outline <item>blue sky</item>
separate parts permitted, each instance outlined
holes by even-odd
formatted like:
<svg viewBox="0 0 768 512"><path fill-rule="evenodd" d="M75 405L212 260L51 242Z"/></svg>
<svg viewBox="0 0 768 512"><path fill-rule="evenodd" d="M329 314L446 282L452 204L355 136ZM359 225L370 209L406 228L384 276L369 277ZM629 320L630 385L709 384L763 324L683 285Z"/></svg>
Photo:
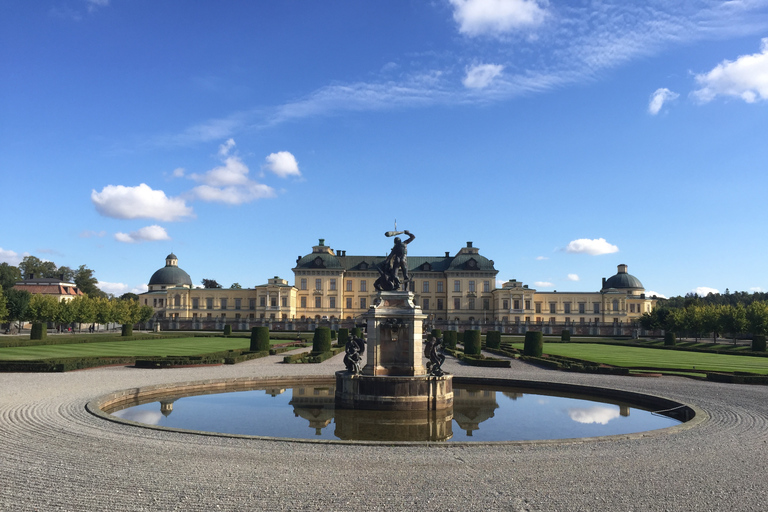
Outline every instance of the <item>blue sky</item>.
<svg viewBox="0 0 768 512"><path fill-rule="evenodd" d="M593 291L624 262L649 290L669 297L695 290L768 290L768 274L764 270L768 144L768 1L602 1L510 0L203 2L148 0L10 0L0 4L0 260L16 264L27 254L73 267L86 263L109 293L141 290L171 250L196 284L205 278L251 287L277 274L293 283L292 265L320 239L351 254L386 254L392 243L382 233L396 226L415 232L411 255L454 254L469 241L495 262L499 280L516 279L538 289Z"/></svg>

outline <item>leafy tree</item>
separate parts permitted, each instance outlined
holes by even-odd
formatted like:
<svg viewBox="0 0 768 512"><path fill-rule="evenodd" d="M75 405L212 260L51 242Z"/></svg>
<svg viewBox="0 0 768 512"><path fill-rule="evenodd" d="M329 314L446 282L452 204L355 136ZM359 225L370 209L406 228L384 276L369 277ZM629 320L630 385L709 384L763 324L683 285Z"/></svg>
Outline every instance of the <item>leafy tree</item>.
<svg viewBox="0 0 768 512"><path fill-rule="evenodd" d="M72 324L75 320L75 310L72 301L61 300L58 304L55 317L54 322L60 325L67 325Z"/></svg>
<svg viewBox="0 0 768 512"><path fill-rule="evenodd" d="M67 282L73 282L75 275L75 271L70 268L71 267L66 266L62 266L57 269L55 277L60 278Z"/></svg>
<svg viewBox="0 0 768 512"><path fill-rule="evenodd" d="M242 289L242 287L239 283L235 282L230 287L230 289Z"/></svg>
<svg viewBox="0 0 768 512"><path fill-rule="evenodd" d="M205 288L222 288L222 287L216 280L210 279L205 279L205 278L201 280L204 287Z"/></svg>
<svg viewBox="0 0 768 512"><path fill-rule="evenodd" d="M97 318L96 302L100 299L93 299L87 296L83 296L75 297L69 304L73 311L74 316L73 321L77 323L81 327L82 323L95 323Z"/></svg>
<svg viewBox="0 0 768 512"><path fill-rule="evenodd" d="M5 295L3 293L3 289L0 285L0 323L4 322L8 316L8 312Z"/></svg>
<svg viewBox="0 0 768 512"><path fill-rule="evenodd" d="M5 290L10 290L18 282L22 280L21 270L17 267L4 262L0 264L0 287Z"/></svg>
<svg viewBox="0 0 768 512"><path fill-rule="evenodd" d="M32 275L43 278L52 278L57 277L57 268L56 264L50 261L44 261L34 256L25 256L19 266L24 279L28 279Z"/></svg>
<svg viewBox="0 0 768 512"><path fill-rule="evenodd" d="M152 318L154 314L154 310L151 306L145 305L141 305L139 309L138 320L137 318L137 323L144 323L148 321Z"/></svg>
<svg viewBox="0 0 768 512"><path fill-rule="evenodd" d="M136 294L131 292L127 292L119 297L120 300L131 300L138 301L140 297Z"/></svg>
<svg viewBox="0 0 768 512"><path fill-rule="evenodd" d="M87 268L87 265L80 265L75 273L74 282L82 292L91 297L106 297L106 294L97 287L98 281L93 275L94 270Z"/></svg>
<svg viewBox="0 0 768 512"><path fill-rule="evenodd" d="M746 331L747 325L746 309L741 303L734 306L725 306L724 313L721 318L722 331L730 333L735 344L737 335Z"/></svg>
<svg viewBox="0 0 768 512"><path fill-rule="evenodd" d="M8 311L8 319L10 322L17 321L22 322L27 320L27 309L32 295L28 291L23 290L10 289L4 292L6 299L6 304Z"/></svg>
<svg viewBox="0 0 768 512"><path fill-rule="evenodd" d="M30 299L27 310L27 318L33 322L39 323L52 322L56 319L59 301L56 297L49 295L37 294L33 294Z"/></svg>
<svg viewBox="0 0 768 512"><path fill-rule="evenodd" d="M114 302L102 297L93 299L94 305L96 322L100 324L108 324L116 321L116 317L113 305Z"/></svg>
<svg viewBox="0 0 768 512"><path fill-rule="evenodd" d="M746 319L749 332L754 335L764 335L768 333L768 303L764 302L752 302L746 309Z"/></svg>

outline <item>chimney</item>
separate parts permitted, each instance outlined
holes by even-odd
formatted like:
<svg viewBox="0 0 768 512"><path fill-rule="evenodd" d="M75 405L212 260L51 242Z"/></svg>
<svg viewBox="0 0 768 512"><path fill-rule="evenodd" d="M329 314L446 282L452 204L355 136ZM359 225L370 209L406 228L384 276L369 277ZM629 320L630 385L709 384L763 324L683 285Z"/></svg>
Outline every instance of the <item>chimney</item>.
<svg viewBox="0 0 768 512"><path fill-rule="evenodd" d="M603 290L605 288L606 278L603 277L602 280L602 286Z"/></svg>
<svg viewBox="0 0 768 512"><path fill-rule="evenodd" d="M450 253L449 251L445 251L445 256L446 258L450 257Z"/></svg>
<svg viewBox="0 0 768 512"><path fill-rule="evenodd" d="M472 241L468 241L467 243L467 247L470 248L474 247L473 246L473 242Z"/></svg>
<svg viewBox="0 0 768 512"><path fill-rule="evenodd" d="M618 273L627 273L627 265L625 264L619 264L617 268L618 268Z"/></svg>
<svg viewBox="0 0 768 512"><path fill-rule="evenodd" d="M28 273L28 279L30 280L34 279L34 273L30 273L29 275Z"/></svg>
<svg viewBox="0 0 768 512"><path fill-rule="evenodd" d="M326 240L322 239L319 239L319 246L324 246L324 241Z"/></svg>
<svg viewBox="0 0 768 512"><path fill-rule="evenodd" d="M65 279L65 277L63 273L59 274L59 277L61 281L64 281Z"/></svg>

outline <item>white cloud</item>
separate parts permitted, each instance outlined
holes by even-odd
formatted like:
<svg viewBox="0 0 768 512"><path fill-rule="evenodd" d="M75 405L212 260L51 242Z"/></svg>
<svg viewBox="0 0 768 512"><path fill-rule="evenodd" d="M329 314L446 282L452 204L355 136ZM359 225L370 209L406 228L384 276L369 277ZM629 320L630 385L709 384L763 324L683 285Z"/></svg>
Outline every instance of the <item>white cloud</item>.
<svg viewBox="0 0 768 512"><path fill-rule="evenodd" d="M620 417L620 411L618 408L601 406L593 406L586 408L571 408L567 410L570 418L578 423L589 424L595 423L604 425L613 419Z"/></svg>
<svg viewBox="0 0 768 512"><path fill-rule="evenodd" d="M537 262L538 261L542 261L550 259L549 258L545 256L540 256L536 257Z"/></svg>
<svg viewBox="0 0 768 512"><path fill-rule="evenodd" d="M136 410L129 408L130 409L125 409L111 413L113 415L127 420L150 425L158 425L164 417L160 411L149 411L140 409Z"/></svg>
<svg viewBox="0 0 768 512"><path fill-rule="evenodd" d="M704 103L709 102L719 95L738 97L751 104L759 99L768 100L768 38L762 38L761 43L761 53L740 56L734 61L725 60L707 73L698 75L695 78L701 88L692 93L695 98Z"/></svg>
<svg viewBox="0 0 768 512"><path fill-rule="evenodd" d="M505 66L490 64L481 64L466 68L466 74L462 82L466 88L480 89L484 88L491 84L494 78L500 74Z"/></svg>
<svg viewBox="0 0 768 512"><path fill-rule="evenodd" d="M749 290L753 292L762 292L764 291L762 287L750 287Z"/></svg>
<svg viewBox="0 0 768 512"><path fill-rule="evenodd" d="M230 138L219 146L218 154L222 157L226 157L234 147L236 145L234 139Z"/></svg>
<svg viewBox="0 0 768 512"><path fill-rule="evenodd" d="M212 187L220 187L236 185L243 185L249 182L248 174L250 169L236 156L230 156L225 158L224 165L216 167L203 174L191 174L190 178L194 180L205 184Z"/></svg>
<svg viewBox="0 0 768 512"><path fill-rule="evenodd" d="M158 225L153 225L144 227L136 231L133 231L128 234L119 232L114 235L115 239L121 242L128 243L138 243L146 241L154 241L171 240L164 228Z"/></svg>
<svg viewBox="0 0 768 512"><path fill-rule="evenodd" d="M576 274L572 274L572 273L567 275L567 279L570 281L579 281L580 279L578 275Z"/></svg>
<svg viewBox="0 0 768 512"><path fill-rule="evenodd" d="M80 238L85 238L102 237L106 235L106 231L83 230L79 235Z"/></svg>
<svg viewBox="0 0 768 512"><path fill-rule="evenodd" d="M566 247L566 252L579 254L582 253L592 255L598 255L614 253L619 251L618 247L609 243L603 238L597 239L578 239L570 242Z"/></svg>
<svg viewBox="0 0 768 512"><path fill-rule="evenodd" d="M680 95L666 88L658 88L653 94L649 102L648 110L650 114L657 115L662 108L665 102L671 101L679 97Z"/></svg>
<svg viewBox="0 0 768 512"><path fill-rule="evenodd" d="M550 282L544 281L537 281L533 284L538 288L550 288L554 286L554 284Z"/></svg>
<svg viewBox="0 0 768 512"><path fill-rule="evenodd" d="M102 281L98 281L97 287L106 293L112 294L118 297L126 293L132 293L139 294L148 291L148 287L145 283L137 286L132 286L122 283L115 283Z"/></svg>
<svg viewBox="0 0 768 512"><path fill-rule="evenodd" d="M646 290L645 293L646 297L650 298L655 296L658 298L664 298L664 299L668 298L668 297L660 293L654 291L648 290Z"/></svg>
<svg viewBox="0 0 768 512"><path fill-rule="evenodd" d="M147 185L143 183L138 186L132 187L108 185L99 192L92 190L91 199L97 211L104 216L121 219L151 218L163 221L174 221L194 216L192 208L187 206L182 198L168 198L162 190L154 190Z"/></svg>
<svg viewBox="0 0 768 512"><path fill-rule="evenodd" d="M301 176L298 164L293 154L286 151L281 151L276 153L272 153L266 157L265 162L262 166L262 169L267 170L283 178L290 176Z"/></svg>
<svg viewBox="0 0 768 512"><path fill-rule="evenodd" d="M540 2L536 0L449 0L454 9L453 18L459 25L459 32L470 36L487 35L499 35L523 28L537 26L545 19L547 12L540 4L546 5L546 2Z"/></svg>
<svg viewBox="0 0 768 512"><path fill-rule="evenodd" d="M263 184L250 181L241 186L231 186L220 188L207 185L203 185L196 187L192 190L192 194L198 199L209 202L217 202L235 205L246 203L257 199L274 197L276 195L273 188Z"/></svg>
<svg viewBox="0 0 768 512"><path fill-rule="evenodd" d="M710 293L716 294L720 294L719 290L710 287L702 286L701 286L694 289L689 292L696 294L701 297L705 297Z"/></svg>
<svg viewBox="0 0 768 512"><path fill-rule="evenodd" d="M172 173L173 177L184 177L185 175L185 169L181 167L174 169L174 171Z"/></svg>
<svg viewBox="0 0 768 512"><path fill-rule="evenodd" d="M7 263L13 266L18 266L21 262L25 256L29 256L30 254L26 252L22 254L17 253L11 250L7 250L0 247L0 263Z"/></svg>

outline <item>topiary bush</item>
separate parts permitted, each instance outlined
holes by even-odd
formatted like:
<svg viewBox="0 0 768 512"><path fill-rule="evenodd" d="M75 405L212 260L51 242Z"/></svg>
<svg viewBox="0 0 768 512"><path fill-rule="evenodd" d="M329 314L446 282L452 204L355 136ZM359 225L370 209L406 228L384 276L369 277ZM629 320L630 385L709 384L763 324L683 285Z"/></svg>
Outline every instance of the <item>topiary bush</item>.
<svg viewBox="0 0 768 512"><path fill-rule="evenodd" d="M537 357L541 357L543 353L543 334L539 331L529 331L525 333L524 349L523 354L526 356Z"/></svg>
<svg viewBox="0 0 768 512"><path fill-rule="evenodd" d="M665 332L664 341L664 345L667 346L675 346L676 344L676 334L673 332Z"/></svg>
<svg viewBox="0 0 768 512"><path fill-rule="evenodd" d="M230 325L226 325L224 326L223 335L226 336L230 336L232 333L232 326Z"/></svg>
<svg viewBox="0 0 768 512"><path fill-rule="evenodd" d="M133 334L133 325L131 324L123 324L122 327L122 336L132 336Z"/></svg>
<svg viewBox="0 0 768 512"><path fill-rule="evenodd" d="M338 332L338 338L337 343L340 345L346 346L346 344L349 340L350 339L349 334L349 329L345 328L340 328Z"/></svg>
<svg viewBox="0 0 768 512"><path fill-rule="evenodd" d="M752 341L751 350L755 352L766 352L766 335L754 335Z"/></svg>
<svg viewBox="0 0 768 512"><path fill-rule="evenodd" d="M352 330L352 335L355 337L360 338L364 337L362 335L362 330L358 327L354 327Z"/></svg>
<svg viewBox="0 0 768 512"><path fill-rule="evenodd" d="M442 330L440 329L432 329L431 333L431 337L435 337L436 339L440 339L443 335Z"/></svg>
<svg viewBox="0 0 768 512"><path fill-rule="evenodd" d="M33 323L31 327L30 340L42 340L46 338L47 334L47 329L45 324L41 323Z"/></svg>
<svg viewBox="0 0 768 512"><path fill-rule="evenodd" d="M270 337L269 328L265 326L252 327L250 342L250 351L255 352L268 351L270 348L269 335Z"/></svg>
<svg viewBox="0 0 768 512"><path fill-rule="evenodd" d="M486 348L496 349L500 348L501 340L501 332L497 331L488 331L486 335Z"/></svg>
<svg viewBox="0 0 768 512"><path fill-rule="evenodd" d="M331 336L331 340L336 340L337 338L337 334L336 330L331 330L330 332Z"/></svg>
<svg viewBox="0 0 768 512"><path fill-rule="evenodd" d="M466 330L463 334L464 354L469 355L481 355L481 330Z"/></svg>
<svg viewBox="0 0 768 512"><path fill-rule="evenodd" d="M561 332L561 341L565 342L569 342L571 338L571 331L566 329Z"/></svg>
<svg viewBox="0 0 768 512"><path fill-rule="evenodd" d="M456 349L457 343L457 331L445 331L443 334L444 346L449 349Z"/></svg>
<svg viewBox="0 0 768 512"><path fill-rule="evenodd" d="M318 354L331 351L331 333L329 327L317 327L314 332L313 343L313 347L312 351L314 354Z"/></svg>

